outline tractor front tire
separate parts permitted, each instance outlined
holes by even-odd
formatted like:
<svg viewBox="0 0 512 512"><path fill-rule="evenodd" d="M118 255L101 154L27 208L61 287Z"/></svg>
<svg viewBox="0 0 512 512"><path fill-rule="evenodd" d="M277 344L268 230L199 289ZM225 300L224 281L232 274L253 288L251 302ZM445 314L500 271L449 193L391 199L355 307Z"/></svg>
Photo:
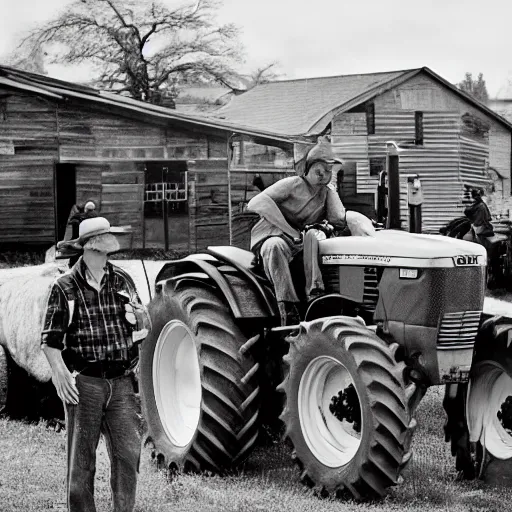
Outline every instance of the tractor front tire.
<svg viewBox="0 0 512 512"><path fill-rule="evenodd" d="M141 350L140 375L142 405L147 428L147 441L154 446L154 454L160 467L180 471L203 471L222 472L236 465L247 457L256 443L259 426L259 372L251 350L244 349L254 341L247 337L233 319L229 308L215 288L196 280L169 281L161 285L149 308L153 327Z"/></svg>
<svg viewBox="0 0 512 512"><path fill-rule="evenodd" d="M411 457L410 447L416 422L410 415L409 402L416 389L415 384L406 385L404 381L404 363L397 363L395 359L396 344L390 346L369 330L360 319L345 317L317 319L309 323L303 323L297 336L288 338L290 349L284 360L288 367L286 378L280 386L286 397L286 406L281 416L286 428L286 435L293 447L293 457L301 469L301 480L322 494L342 495L348 491L356 500L377 499L385 495L388 487L397 484L402 470Z"/></svg>
<svg viewBox="0 0 512 512"><path fill-rule="evenodd" d="M469 460L473 468L473 475L494 484L507 481L507 485L512 485L512 347L510 347L510 334L507 321L490 319L482 324L475 343L475 353L469 379L464 396L464 431L460 431L461 436L454 435L452 441L458 443L457 463ZM471 467L466 464L469 469L467 477L471 477Z"/></svg>
<svg viewBox="0 0 512 512"><path fill-rule="evenodd" d="M472 367L466 404L467 408L466 412L468 424L469 438L469 447L473 442L477 455L474 460L476 476L496 484L498 483L489 469L496 464L490 464L494 460L508 461L505 467L499 467L500 479L506 478L510 484L512 480L512 377L509 366L508 371L505 358L500 361L488 359L478 362Z"/></svg>

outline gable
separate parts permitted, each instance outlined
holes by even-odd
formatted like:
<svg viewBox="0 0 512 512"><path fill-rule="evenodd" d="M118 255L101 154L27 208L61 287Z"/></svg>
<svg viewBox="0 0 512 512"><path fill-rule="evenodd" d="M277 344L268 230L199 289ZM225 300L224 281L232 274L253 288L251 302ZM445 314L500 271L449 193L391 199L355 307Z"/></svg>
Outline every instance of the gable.
<svg viewBox="0 0 512 512"><path fill-rule="evenodd" d="M308 134L317 121L337 108L370 91L408 73L404 71L394 72L305 79L282 81L278 81L260 85L232 99L229 104L212 114L216 118L278 133L289 135L301 135Z"/></svg>

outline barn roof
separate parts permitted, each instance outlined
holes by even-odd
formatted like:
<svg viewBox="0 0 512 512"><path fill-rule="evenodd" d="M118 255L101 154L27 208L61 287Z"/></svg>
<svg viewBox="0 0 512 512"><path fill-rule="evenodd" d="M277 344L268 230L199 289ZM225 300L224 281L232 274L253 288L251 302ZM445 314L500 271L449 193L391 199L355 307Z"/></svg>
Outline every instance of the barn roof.
<svg viewBox="0 0 512 512"><path fill-rule="evenodd" d="M266 139L293 142L290 138L283 134L279 134L264 128L257 128L228 120L223 120L199 115L180 112L169 108L140 101L124 96L103 91L87 86L60 80L43 75L19 70L8 66L0 65L0 86L26 91L37 95L54 99L58 101L72 98L91 102L101 107L114 107L124 110L128 113L146 115L156 119L174 121L180 123L209 128Z"/></svg>
<svg viewBox="0 0 512 512"><path fill-rule="evenodd" d="M291 135L311 135L321 133L336 114L348 110L377 96L401 84L420 73L425 73L477 108L512 130L512 125L506 120L426 67L414 69L388 72L276 81L256 86L247 92L233 98L230 103L211 114L215 118L232 122L239 122L257 128L264 128L276 133Z"/></svg>

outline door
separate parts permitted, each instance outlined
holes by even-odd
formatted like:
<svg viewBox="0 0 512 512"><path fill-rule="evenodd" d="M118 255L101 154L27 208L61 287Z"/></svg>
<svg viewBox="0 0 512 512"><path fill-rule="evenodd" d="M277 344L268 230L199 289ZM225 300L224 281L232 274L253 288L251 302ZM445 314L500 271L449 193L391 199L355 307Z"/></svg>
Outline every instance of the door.
<svg viewBox="0 0 512 512"><path fill-rule="evenodd" d="M189 221L187 184L187 161L169 161L165 162L146 162L145 173L144 216L144 248L161 248L185 251L189 249Z"/></svg>
<svg viewBox="0 0 512 512"><path fill-rule="evenodd" d="M55 165L54 178L54 187L55 201L54 205L55 211L55 242L59 241L64 239L67 224L72 207L76 204L76 168L74 164L58 164Z"/></svg>

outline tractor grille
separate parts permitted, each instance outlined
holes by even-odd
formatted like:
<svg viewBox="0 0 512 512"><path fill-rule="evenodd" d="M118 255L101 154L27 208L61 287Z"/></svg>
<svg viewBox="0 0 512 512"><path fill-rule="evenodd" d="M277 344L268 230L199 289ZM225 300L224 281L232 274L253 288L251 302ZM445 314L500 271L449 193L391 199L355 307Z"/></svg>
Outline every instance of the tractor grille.
<svg viewBox="0 0 512 512"><path fill-rule="evenodd" d="M364 307L370 309L375 309L379 297L377 268L373 267L364 267L364 282L363 303Z"/></svg>
<svg viewBox="0 0 512 512"><path fill-rule="evenodd" d="M468 311L462 312L446 313L443 317L440 325L438 337L438 349L445 350L461 348L467 348L473 346L480 324L481 311Z"/></svg>

